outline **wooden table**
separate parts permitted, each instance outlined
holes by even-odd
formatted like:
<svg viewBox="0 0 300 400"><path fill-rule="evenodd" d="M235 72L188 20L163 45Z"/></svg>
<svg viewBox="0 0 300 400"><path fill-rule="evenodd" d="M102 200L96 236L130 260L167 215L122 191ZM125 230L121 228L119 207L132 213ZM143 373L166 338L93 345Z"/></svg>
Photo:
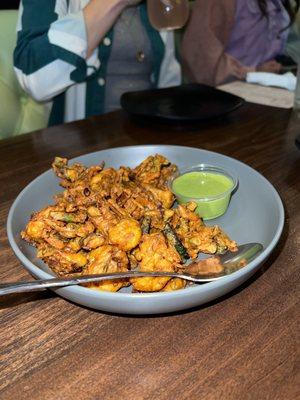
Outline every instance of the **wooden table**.
<svg viewBox="0 0 300 400"><path fill-rule="evenodd" d="M210 304L182 313L152 317L117 316L85 309L56 296L51 291L9 296L0 299L1 332L0 336L1 350L0 399L165 399L295 399L299 393L296 380L299 375L299 336L297 332L299 317L297 310L300 257L300 152L294 145L295 136L300 133L300 121L292 111L247 104L226 118L199 125L193 129L140 126L129 120L121 111L43 130L0 142L0 247L0 277L2 282L31 278L15 257L7 241L5 225L9 208L20 190L34 178L49 167L54 156L59 155L71 158L92 151L119 146L139 144L177 144L197 147L219 152L243 161L261 172L280 192L286 211L286 224L280 243L264 267L245 285L229 295Z"/></svg>

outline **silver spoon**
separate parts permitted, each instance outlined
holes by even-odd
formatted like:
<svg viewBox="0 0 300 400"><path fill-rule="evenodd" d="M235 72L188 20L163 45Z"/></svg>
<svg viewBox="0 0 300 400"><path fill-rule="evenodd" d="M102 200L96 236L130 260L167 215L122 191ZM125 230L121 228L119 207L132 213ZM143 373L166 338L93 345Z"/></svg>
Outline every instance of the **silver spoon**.
<svg viewBox="0 0 300 400"><path fill-rule="evenodd" d="M248 264L252 260L263 250L263 246L259 243L247 243L249 244L240 245L237 252L233 253L229 252L219 256L221 263L224 267L224 271L220 274L195 275L185 272L180 273L162 272L152 272L132 271L116 273L109 273L94 275L83 275L78 277L66 278L54 278L42 280L28 281L0 284L0 296L12 293L30 292L48 288L55 288L85 283L96 282L107 280L137 277L175 277L198 283L203 283L217 280L232 273L240 268L240 262L245 259Z"/></svg>

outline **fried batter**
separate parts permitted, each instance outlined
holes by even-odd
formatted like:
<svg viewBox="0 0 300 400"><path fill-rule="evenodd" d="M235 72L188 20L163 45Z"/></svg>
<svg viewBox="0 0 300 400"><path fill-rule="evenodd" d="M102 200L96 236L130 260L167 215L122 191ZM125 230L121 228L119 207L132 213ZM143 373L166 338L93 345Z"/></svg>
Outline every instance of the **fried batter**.
<svg viewBox="0 0 300 400"><path fill-rule="evenodd" d="M88 256L89 264L87 268L84 272L87 274L98 274L107 273L124 272L128 270L128 258L125 252L119 249L114 246L108 245L103 245L94 250L91 251ZM119 290L120 288L128 285L128 281L124 280L118 280L110 281L108 280L103 282L86 284L87 286L93 289L110 291L114 292Z"/></svg>
<svg viewBox="0 0 300 400"><path fill-rule="evenodd" d="M115 245L119 247L120 249L125 251L129 251L135 248L139 243L141 239L142 235L140 224L136 220L130 219L123 219L118 223L114 226L109 229L109 239L110 243Z"/></svg>
<svg viewBox="0 0 300 400"><path fill-rule="evenodd" d="M110 168L104 169L104 164L88 167L76 163L69 165L68 160L57 156L52 165L55 174L61 179L60 184L65 190L55 196L54 203L33 214L25 229L21 234L22 238L37 248L37 256L47 263L57 275L62 276L73 274L89 274L126 271L133 269L144 271L159 271L174 272L184 269L184 263L188 257L195 260L199 253L217 254L225 250L236 251L236 244L217 226L206 226L195 212L196 204L191 203L173 208L175 198L167 184L177 170L176 166L163 156L158 154L147 158L134 169L122 166L118 169ZM157 291L170 291L185 288L186 282L182 279L166 277L147 277L128 280L111 281L89 284L89 288L100 290L116 291L125 286L132 284L134 291L148 292Z"/></svg>
<svg viewBox="0 0 300 400"><path fill-rule="evenodd" d="M236 242L230 240L226 234L217 226L206 226L198 215L194 211L197 207L196 203L191 202L185 205L179 205L175 211L170 221L173 228L187 250L191 258L195 259L200 252L211 254L220 253L226 250L235 251L237 250Z"/></svg>
<svg viewBox="0 0 300 400"><path fill-rule="evenodd" d="M140 270L143 271L153 272L157 271L174 272L177 270L177 266L181 261L180 257L175 248L170 246L162 233L154 233L150 234L144 234L138 249L133 253L139 262ZM149 292L162 290L170 280L170 277L146 277L144 278L133 278L130 280L136 290L141 291Z"/></svg>

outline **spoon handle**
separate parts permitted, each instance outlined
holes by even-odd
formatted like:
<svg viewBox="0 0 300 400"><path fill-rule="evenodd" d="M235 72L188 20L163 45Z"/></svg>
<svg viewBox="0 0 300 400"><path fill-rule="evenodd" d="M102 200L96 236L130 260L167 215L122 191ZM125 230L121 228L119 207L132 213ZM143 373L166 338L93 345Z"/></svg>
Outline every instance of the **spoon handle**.
<svg viewBox="0 0 300 400"><path fill-rule="evenodd" d="M98 282L106 280L120 279L136 277L176 277L195 282L207 282L211 280L217 279L216 277L212 278L200 277L195 276L184 273L158 272L127 271L129 272L99 274L97 275L85 275L74 278L54 278L42 280L28 281L16 282L4 284L0 284L0 296L13 293L30 292L50 288L57 288L61 287L81 284L83 283Z"/></svg>

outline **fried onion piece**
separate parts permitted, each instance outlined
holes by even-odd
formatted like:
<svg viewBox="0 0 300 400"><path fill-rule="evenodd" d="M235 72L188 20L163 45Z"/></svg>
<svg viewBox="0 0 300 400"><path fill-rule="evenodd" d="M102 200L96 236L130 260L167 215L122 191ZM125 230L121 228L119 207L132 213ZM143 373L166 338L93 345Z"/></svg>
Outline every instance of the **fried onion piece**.
<svg viewBox="0 0 300 400"><path fill-rule="evenodd" d="M85 237L87 236L95 230L95 226L93 225L91 221L88 221L83 224L67 223L62 222L60 221L56 221L50 218L46 218L44 221L46 225L47 225L53 229L57 232L64 238L69 238L69 239L77 237L75 236L81 237Z"/></svg>
<svg viewBox="0 0 300 400"><path fill-rule="evenodd" d="M65 251L58 250L48 245L44 244L38 247L37 256L47 263L55 273L61 276L66 275L77 272L81 272L83 268L87 264L88 260L85 253L81 252L74 253Z"/></svg>
<svg viewBox="0 0 300 400"><path fill-rule="evenodd" d="M125 252L121 250L114 246L108 245L103 245L92 251L88 254L89 265L87 267L84 272L86 274L99 274L106 273L123 272L128 271L128 267L129 263L128 258ZM121 287L128 286L129 282L124 279L110 281L108 280L103 282L86 284L86 286L92 289L99 290L111 291L113 292L118 291Z"/></svg>
<svg viewBox="0 0 300 400"><path fill-rule="evenodd" d="M141 278L130 278L130 281L133 287L133 290L139 292L155 292L163 290L163 289L167 284L170 280L172 278L166 277L143 277Z"/></svg>
<svg viewBox="0 0 300 400"><path fill-rule="evenodd" d="M108 168L108 169L103 170L99 173L91 178L90 182L90 186L92 190L96 192L102 197L109 196L112 188L115 182L117 174L116 170L112 168Z"/></svg>
<svg viewBox="0 0 300 400"><path fill-rule="evenodd" d="M101 235L105 237L107 236L110 228L115 225L119 222L119 217L114 213L106 202L102 202L97 204L97 206L93 206L89 207L87 211L89 216L90 221L91 221Z"/></svg>
<svg viewBox="0 0 300 400"><path fill-rule="evenodd" d="M169 178L176 172L177 168L176 166L171 164L164 156L157 154L154 156L150 156L145 159L142 163L133 170L136 180L144 184L148 184L153 185L160 188L164 188Z"/></svg>
<svg viewBox="0 0 300 400"><path fill-rule="evenodd" d="M197 205L192 202L185 205L179 205L174 214L170 220L171 225L187 250L189 255L194 260L200 252L211 254L220 253L225 250L236 251L237 249L237 244L233 241L217 226L206 226L198 215L194 211Z"/></svg>
<svg viewBox="0 0 300 400"><path fill-rule="evenodd" d="M139 262L139 269L142 271L146 271L153 272L158 271L173 272L177 270L177 266L180 262L180 257L174 248L168 244L163 234L161 233L153 233L149 234L144 234L138 249L133 253ZM162 290L170 280L170 277L147 277L143 278L131 278L130 280L135 290L149 292Z"/></svg>
<svg viewBox="0 0 300 400"><path fill-rule="evenodd" d="M71 167L68 166L68 162L67 158L55 157L52 167L56 175L61 178L65 181L74 182L79 179L79 178L83 173L86 169L87 168L78 163L74 163Z"/></svg>
<svg viewBox="0 0 300 400"><path fill-rule="evenodd" d="M177 278L172 278L166 285L166 286L161 290L165 292L169 291L172 291L182 289L186 287L186 281L182 279L175 277Z"/></svg>
<svg viewBox="0 0 300 400"><path fill-rule="evenodd" d="M21 232L21 237L28 242L36 246L36 245L44 241L43 237L49 233L51 229L45 222L45 219L49 217L50 213L56 209L54 206L48 206L33 214L24 231Z"/></svg>
<svg viewBox="0 0 300 400"><path fill-rule="evenodd" d="M37 244L39 242L43 240L43 238L44 232L47 227L44 221L42 220L36 220L32 219L34 220L29 221L27 225L25 230L21 232L21 237L27 241L33 244Z"/></svg>
<svg viewBox="0 0 300 400"><path fill-rule="evenodd" d="M102 246L105 242L105 238L101 235L97 233L92 233L85 238L82 243L82 247L86 250L92 250L97 248L98 247Z"/></svg>
<svg viewBox="0 0 300 400"><path fill-rule="evenodd" d="M164 189L160 189L156 187L149 185L145 185L145 188L152 193L152 194L162 205L165 209L170 209L172 206L175 200L175 196L173 194L170 190L166 188Z"/></svg>

